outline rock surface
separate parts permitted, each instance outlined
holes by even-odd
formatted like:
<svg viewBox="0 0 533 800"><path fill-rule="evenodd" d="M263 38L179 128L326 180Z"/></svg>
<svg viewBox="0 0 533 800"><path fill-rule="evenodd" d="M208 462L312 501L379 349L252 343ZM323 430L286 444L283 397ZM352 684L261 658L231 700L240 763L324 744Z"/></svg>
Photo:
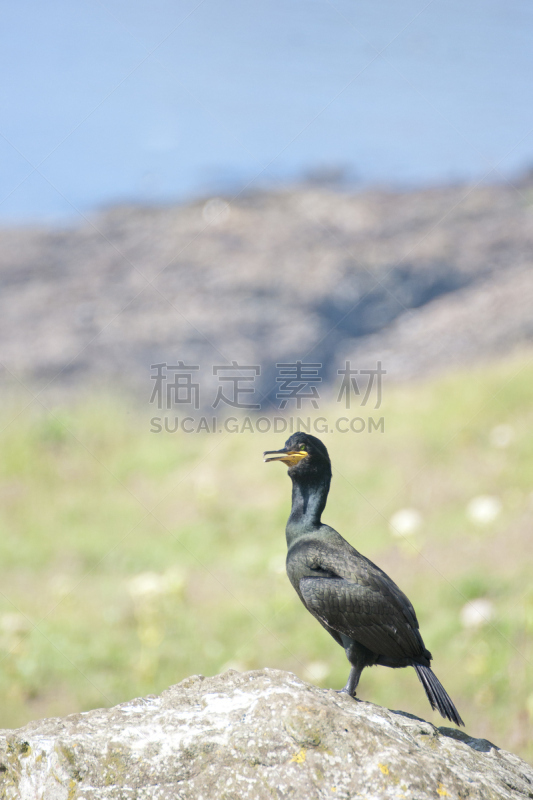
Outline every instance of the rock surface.
<svg viewBox="0 0 533 800"><path fill-rule="evenodd" d="M533 769L516 756L455 729L441 728L402 712L395 712L303 683L293 675L275 670L263 670L240 674L232 671L208 680L196 675L156 696L138 699L112 708L30 723L24 729L0 731L0 796L6 800L171 800L247 800L347 798L422 800L443 798L501 800L533 797Z"/></svg>

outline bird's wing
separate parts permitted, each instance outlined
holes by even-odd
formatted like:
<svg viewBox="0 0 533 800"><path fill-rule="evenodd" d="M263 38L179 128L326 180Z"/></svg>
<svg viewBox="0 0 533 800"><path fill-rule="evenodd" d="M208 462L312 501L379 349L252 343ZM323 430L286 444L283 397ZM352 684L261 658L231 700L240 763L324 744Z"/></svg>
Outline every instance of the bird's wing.
<svg viewBox="0 0 533 800"><path fill-rule="evenodd" d="M410 603L390 578L369 561L357 561L357 569L345 576L337 574L333 564L327 562L311 567L317 574L302 577L299 585L307 609L326 626L359 642L376 654L395 659L416 657L425 650L418 628L416 616Z"/></svg>

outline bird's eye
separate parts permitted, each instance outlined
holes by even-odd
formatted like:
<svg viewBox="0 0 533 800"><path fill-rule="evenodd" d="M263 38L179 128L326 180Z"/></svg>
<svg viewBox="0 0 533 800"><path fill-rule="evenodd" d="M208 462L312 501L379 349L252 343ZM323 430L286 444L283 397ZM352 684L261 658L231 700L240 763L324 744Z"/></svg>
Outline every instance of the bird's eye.
<svg viewBox="0 0 533 800"><path fill-rule="evenodd" d="M300 451L302 451L306 450L306 446L302 444L300 447Z"/></svg>

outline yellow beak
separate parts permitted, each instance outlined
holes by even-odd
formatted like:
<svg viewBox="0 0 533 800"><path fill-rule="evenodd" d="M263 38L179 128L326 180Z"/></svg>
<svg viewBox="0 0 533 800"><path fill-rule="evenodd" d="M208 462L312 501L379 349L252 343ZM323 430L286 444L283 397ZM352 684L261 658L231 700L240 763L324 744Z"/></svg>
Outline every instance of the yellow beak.
<svg viewBox="0 0 533 800"><path fill-rule="evenodd" d="M263 455L265 462L278 461L290 467L295 465L305 457L308 455L307 451L300 450L298 451L288 451L283 449L278 451L265 451ZM271 456L268 458L265 456Z"/></svg>

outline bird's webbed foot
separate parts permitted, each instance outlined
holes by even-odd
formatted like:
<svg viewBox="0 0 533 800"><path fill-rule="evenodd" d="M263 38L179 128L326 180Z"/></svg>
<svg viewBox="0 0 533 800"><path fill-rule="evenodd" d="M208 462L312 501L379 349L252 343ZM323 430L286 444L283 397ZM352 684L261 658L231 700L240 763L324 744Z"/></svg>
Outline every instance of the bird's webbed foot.
<svg viewBox="0 0 533 800"><path fill-rule="evenodd" d="M351 692L348 686L348 685L339 690L334 690L337 691L335 692L340 694L344 693L348 695L353 698L356 698L356 691Z"/></svg>

